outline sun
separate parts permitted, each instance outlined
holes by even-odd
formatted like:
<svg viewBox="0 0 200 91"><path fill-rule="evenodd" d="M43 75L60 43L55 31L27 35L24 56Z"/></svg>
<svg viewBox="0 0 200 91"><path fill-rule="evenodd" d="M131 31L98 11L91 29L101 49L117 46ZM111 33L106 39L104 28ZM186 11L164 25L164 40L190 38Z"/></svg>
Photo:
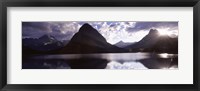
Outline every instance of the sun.
<svg viewBox="0 0 200 91"><path fill-rule="evenodd" d="M159 34L162 35L169 35L171 33L169 31L165 30L159 30Z"/></svg>
<svg viewBox="0 0 200 91"><path fill-rule="evenodd" d="M166 36L166 35L170 36L174 34L172 31L168 31L168 29L159 29L158 32L159 30L159 35L162 36Z"/></svg>
<svg viewBox="0 0 200 91"><path fill-rule="evenodd" d="M158 30L159 36L168 36L172 38L178 37L178 30L169 30L169 28L159 28Z"/></svg>

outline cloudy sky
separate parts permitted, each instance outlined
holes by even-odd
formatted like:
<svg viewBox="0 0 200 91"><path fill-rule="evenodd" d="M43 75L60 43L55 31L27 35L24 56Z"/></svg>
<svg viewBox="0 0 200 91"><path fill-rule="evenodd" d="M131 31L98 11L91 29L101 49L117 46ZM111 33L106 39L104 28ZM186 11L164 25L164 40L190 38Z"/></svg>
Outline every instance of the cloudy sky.
<svg viewBox="0 0 200 91"><path fill-rule="evenodd" d="M178 34L178 22L119 22L113 21L115 22L22 22L22 37L25 38L38 38L44 35L44 34L48 34L53 36L60 40L70 40L77 31L78 33L79 28L85 23L89 23L91 25L96 29L97 29L99 33L103 35L109 43L114 44L120 41L129 42L136 42L140 40L146 35L147 35L150 29L157 29L160 33L167 34L171 36L177 36Z"/></svg>

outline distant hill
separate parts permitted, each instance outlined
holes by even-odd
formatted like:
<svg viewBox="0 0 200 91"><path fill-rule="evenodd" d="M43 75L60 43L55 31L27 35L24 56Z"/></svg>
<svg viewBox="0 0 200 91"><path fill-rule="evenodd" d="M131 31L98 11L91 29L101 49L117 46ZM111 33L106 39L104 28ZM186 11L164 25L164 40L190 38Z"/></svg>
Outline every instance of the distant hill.
<svg viewBox="0 0 200 91"><path fill-rule="evenodd" d="M60 50L60 53L101 53L120 52L124 51L123 49L119 48L116 46L112 45L106 41L106 39L95 29L90 25L86 23L87 24L82 25L82 26L79 30L72 38L66 46Z"/></svg>
<svg viewBox="0 0 200 91"><path fill-rule="evenodd" d="M159 35L159 32L155 29L151 29L147 35L142 39L138 42L134 44L127 46L126 49L127 49L131 52L161 52L174 53L178 53L178 38L176 37L177 38L172 38L167 35Z"/></svg>
<svg viewBox="0 0 200 91"><path fill-rule="evenodd" d="M126 42L120 41L116 43L115 46L122 48L123 48L130 45L136 43L134 42Z"/></svg>

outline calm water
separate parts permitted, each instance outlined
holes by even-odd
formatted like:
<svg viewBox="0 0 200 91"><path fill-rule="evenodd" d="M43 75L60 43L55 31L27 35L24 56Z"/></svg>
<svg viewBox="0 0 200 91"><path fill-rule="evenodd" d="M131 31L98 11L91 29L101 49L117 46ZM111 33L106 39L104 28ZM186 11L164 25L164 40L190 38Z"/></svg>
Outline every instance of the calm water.
<svg viewBox="0 0 200 91"><path fill-rule="evenodd" d="M69 54L49 55L35 55L23 57L22 68L25 69L177 69L178 67L178 55L176 54L160 53L162 54L148 53L100 53L96 54Z"/></svg>

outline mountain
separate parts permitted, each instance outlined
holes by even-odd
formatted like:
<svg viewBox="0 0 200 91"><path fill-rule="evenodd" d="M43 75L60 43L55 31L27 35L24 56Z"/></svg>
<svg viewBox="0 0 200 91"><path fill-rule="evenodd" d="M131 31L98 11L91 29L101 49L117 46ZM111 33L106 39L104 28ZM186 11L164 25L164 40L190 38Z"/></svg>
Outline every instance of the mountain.
<svg viewBox="0 0 200 91"><path fill-rule="evenodd" d="M66 46L60 50L60 53L101 53L116 52L120 52L124 50L120 48L119 48L116 46L112 45L106 41L106 39L95 29L90 25L86 23L79 29L79 30L72 38Z"/></svg>
<svg viewBox="0 0 200 91"><path fill-rule="evenodd" d="M138 42L132 45L127 46L127 47L125 48L132 49L147 48L152 46L158 41L159 37L159 32L157 30L153 29L151 29L147 35Z"/></svg>
<svg viewBox="0 0 200 91"><path fill-rule="evenodd" d="M70 40L64 40L62 41L63 45L67 45L68 44Z"/></svg>
<svg viewBox="0 0 200 91"><path fill-rule="evenodd" d="M126 42L120 41L116 43L115 46L122 48L123 48L132 44L134 44L134 41L133 43L131 42Z"/></svg>
<svg viewBox="0 0 200 91"><path fill-rule="evenodd" d="M59 41L54 37L50 35L45 35L41 36L41 37L37 39L38 38L26 38L22 40L22 45L24 49L29 49L37 51L48 51L58 49L64 46L62 43L62 42Z"/></svg>
<svg viewBox="0 0 200 91"><path fill-rule="evenodd" d="M178 37L174 38L172 38L166 35L167 36L163 36L159 38L159 42L158 40L157 43L153 46L150 48L150 51L160 52L173 53L178 53Z"/></svg>
<svg viewBox="0 0 200 91"><path fill-rule="evenodd" d="M126 49L127 49L131 52L163 52L174 53L178 53L178 39L177 37L173 38L172 38L167 35L159 35L159 34L158 30L154 29L151 29L147 35L142 39L138 42L134 44L127 46Z"/></svg>

